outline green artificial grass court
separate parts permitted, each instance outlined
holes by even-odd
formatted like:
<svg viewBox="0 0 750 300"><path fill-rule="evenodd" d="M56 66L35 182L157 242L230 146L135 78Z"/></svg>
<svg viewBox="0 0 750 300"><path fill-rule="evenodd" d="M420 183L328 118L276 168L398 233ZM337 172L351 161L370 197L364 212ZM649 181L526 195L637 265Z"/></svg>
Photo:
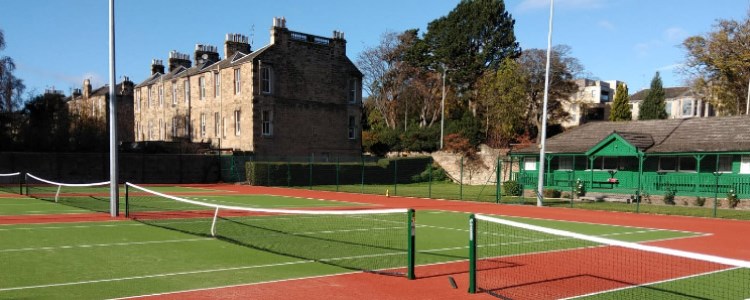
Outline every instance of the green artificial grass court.
<svg viewBox="0 0 750 300"><path fill-rule="evenodd" d="M57 214L84 213L90 213L90 210L70 206L62 205L57 203L30 198L22 196L12 198L6 197L0 197L0 216L25 215Z"/></svg>
<svg viewBox="0 0 750 300"><path fill-rule="evenodd" d="M134 221L63 224L9 225L0 226L0 255L3 261L3 270L0 274L0 298L13 298L92 299L121 297L295 278L352 272L352 270L324 261L317 262L300 255L283 255L284 251L266 251L256 249L235 241L180 231L182 224L203 227L197 230L205 234L209 230L205 219L196 218L184 220L163 220L162 228ZM442 211L418 211L416 217L417 277L434 275L429 267L418 266L467 260L468 214ZM644 241L694 236L695 233L521 218L509 218L522 222L630 241ZM215 196L192 196L217 201L240 202L248 206L278 208L280 204L298 207L345 206L345 202L261 195L253 196ZM292 224L305 216L263 216L259 217L237 217L227 221L247 223L267 219L288 218ZM303 233L306 238L318 236L322 242L329 239L326 232L317 232L312 228ZM32 199L22 199L68 208L64 205ZM221 223L217 227L219 233L230 228ZM1 204L9 199L0 199Z"/></svg>
<svg viewBox="0 0 750 300"><path fill-rule="evenodd" d="M330 200L325 200L269 195L239 195L211 195L189 196L180 196L187 199L200 201L208 203L232 206L238 206L262 208L284 208L307 207L333 207L356 206L367 205L359 203Z"/></svg>

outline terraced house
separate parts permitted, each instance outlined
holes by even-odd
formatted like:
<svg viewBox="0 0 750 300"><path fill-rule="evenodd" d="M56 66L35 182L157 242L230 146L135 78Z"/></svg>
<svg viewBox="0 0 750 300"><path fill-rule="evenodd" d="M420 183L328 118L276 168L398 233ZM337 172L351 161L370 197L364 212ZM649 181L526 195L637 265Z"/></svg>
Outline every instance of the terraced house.
<svg viewBox="0 0 750 300"><path fill-rule="evenodd" d="M547 140L546 145L544 183L547 188L570 192L572 187L580 183L586 191L625 195L648 194L662 197L669 190L680 196L725 197L729 191L734 191L741 198L750 198L750 116L735 116L731 117L695 118L623 122L592 122L570 130ZM520 171L515 174L515 179L524 186L528 194L536 187L538 178L539 148L533 145L515 150L512 155L520 165Z"/></svg>
<svg viewBox="0 0 750 300"><path fill-rule="evenodd" d="M269 45L253 50L245 35L227 33L222 60L215 46L197 44L192 62L189 55L173 51L169 53L167 70L161 60L152 61L151 76L135 87L135 129L136 141L186 141L210 143L212 148L254 152L256 156L278 157L301 156L331 157L359 155L361 151L361 88L362 74L346 55L346 41L343 33L335 31L330 38L291 31L286 28L286 19L274 18Z"/></svg>

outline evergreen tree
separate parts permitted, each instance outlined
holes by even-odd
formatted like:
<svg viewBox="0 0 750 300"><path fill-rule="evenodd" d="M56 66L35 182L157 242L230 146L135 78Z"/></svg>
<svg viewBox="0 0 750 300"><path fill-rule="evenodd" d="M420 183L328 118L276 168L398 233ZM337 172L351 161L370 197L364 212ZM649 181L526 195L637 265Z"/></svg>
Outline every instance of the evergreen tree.
<svg viewBox="0 0 750 300"><path fill-rule="evenodd" d="M616 89L616 95L614 100L612 106L609 117L609 121L628 121L632 120L632 115L629 103L628 88L622 83L618 83Z"/></svg>
<svg viewBox="0 0 750 300"><path fill-rule="evenodd" d="M665 94L659 72L657 72L651 82L651 87L642 103L640 107L639 120L665 119L668 117L665 107Z"/></svg>

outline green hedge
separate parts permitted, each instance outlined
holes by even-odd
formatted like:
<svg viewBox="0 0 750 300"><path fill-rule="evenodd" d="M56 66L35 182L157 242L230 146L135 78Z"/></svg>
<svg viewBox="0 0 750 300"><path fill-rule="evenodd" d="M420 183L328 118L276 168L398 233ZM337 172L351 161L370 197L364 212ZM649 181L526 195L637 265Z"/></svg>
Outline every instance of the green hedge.
<svg viewBox="0 0 750 300"><path fill-rule="evenodd" d="M431 156L430 157L382 159L375 163L348 162L342 163L275 162L253 161L246 162L246 177L249 184L263 186L297 186L320 185L336 185L337 183L342 185L359 184L378 184L409 183L423 181L422 175L432 162Z"/></svg>

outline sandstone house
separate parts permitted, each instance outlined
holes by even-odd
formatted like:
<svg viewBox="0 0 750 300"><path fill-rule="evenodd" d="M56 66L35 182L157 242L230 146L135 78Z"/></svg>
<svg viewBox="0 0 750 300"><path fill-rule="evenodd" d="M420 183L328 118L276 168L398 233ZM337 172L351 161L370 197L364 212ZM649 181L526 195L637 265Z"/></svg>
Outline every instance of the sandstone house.
<svg viewBox="0 0 750 300"><path fill-rule="evenodd" d="M280 158L305 156L326 157L359 155L361 151L361 90L362 74L346 55L346 43L343 33L334 31L331 38L290 31L284 18L275 18L271 30L270 44L253 51L246 36L239 34L226 34L222 60L216 46L196 44L192 62L189 55L173 51L169 53L166 71L162 60L152 60L150 77L134 87L134 127L135 141L186 141L210 143L212 148L253 152L255 156Z"/></svg>

